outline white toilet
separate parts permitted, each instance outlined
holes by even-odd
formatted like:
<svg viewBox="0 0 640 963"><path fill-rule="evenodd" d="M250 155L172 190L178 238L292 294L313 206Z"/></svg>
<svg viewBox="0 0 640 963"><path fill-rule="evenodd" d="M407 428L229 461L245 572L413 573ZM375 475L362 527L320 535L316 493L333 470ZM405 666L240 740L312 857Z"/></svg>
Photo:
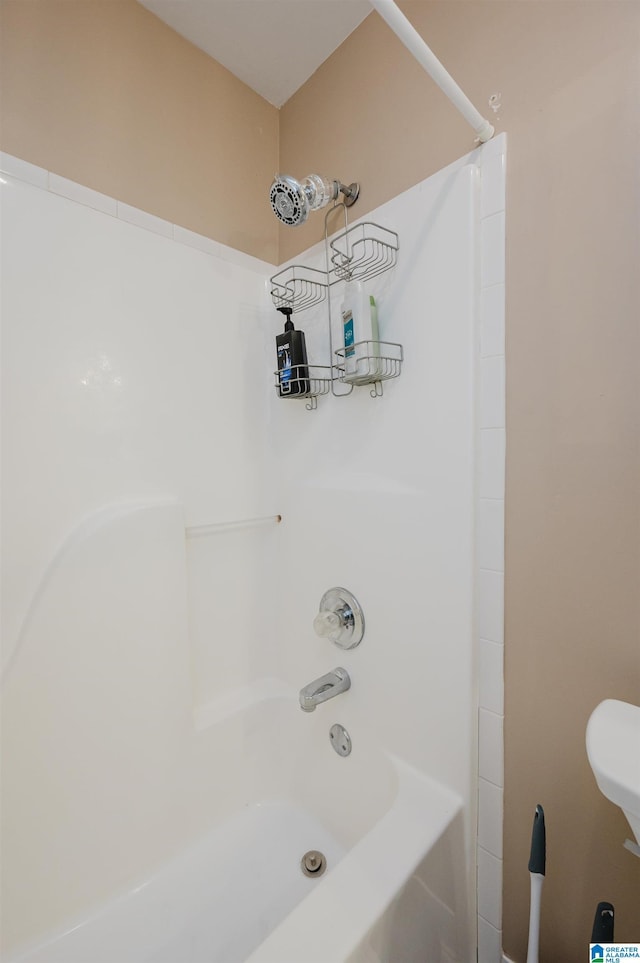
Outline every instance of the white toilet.
<svg viewBox="0 0 640 963"><path fill-rule="evenodd" d="M635 835L636 844L626 844L636 855L640 855L640 707L613 699L608 699L597 705L588 722L586 732L586 745L588 758L598 786L603 795L622 809Z"/></svg>

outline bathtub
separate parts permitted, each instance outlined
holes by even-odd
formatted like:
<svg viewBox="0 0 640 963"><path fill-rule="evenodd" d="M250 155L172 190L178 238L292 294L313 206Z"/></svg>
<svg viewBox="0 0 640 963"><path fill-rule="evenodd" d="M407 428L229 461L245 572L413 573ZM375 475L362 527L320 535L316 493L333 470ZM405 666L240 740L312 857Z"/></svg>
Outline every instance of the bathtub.
<svg viewBox="0 0 640 963"><path fill-rule="evenodd" d="M115 894L12 956L10 963L332 963L466 963L470 959L462 802L456 794L426 777L398 757L370 745L356 724L350 728L354 749L349 757L339 757L329 744L328 728L339 716L339 706L322 705L313 715L301 715L294 694L279 682L267 681L203 709L196 716L196 737L213 765L226 762L218 774L215 824L198 833L162 863ZM328 866L321 878L309 878L301 872L300 859L311 848L323 852ZM236 774L231 767L240 750L242 762Z"/></svg>

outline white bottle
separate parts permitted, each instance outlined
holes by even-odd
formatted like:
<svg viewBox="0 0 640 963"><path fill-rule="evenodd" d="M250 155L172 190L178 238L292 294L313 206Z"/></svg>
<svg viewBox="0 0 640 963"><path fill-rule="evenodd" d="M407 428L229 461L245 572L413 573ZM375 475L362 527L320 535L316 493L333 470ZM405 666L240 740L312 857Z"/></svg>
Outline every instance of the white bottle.
<svg viewBox="0 0 640 963"><path fill-rule="evenodd" d="M367 295L360 281L353 280L346 283L345 294L342 306L342 314L344 345L344 381L356 384L364 384L375 381L380 375L380 354L377 309L373 296Z"/></svg>

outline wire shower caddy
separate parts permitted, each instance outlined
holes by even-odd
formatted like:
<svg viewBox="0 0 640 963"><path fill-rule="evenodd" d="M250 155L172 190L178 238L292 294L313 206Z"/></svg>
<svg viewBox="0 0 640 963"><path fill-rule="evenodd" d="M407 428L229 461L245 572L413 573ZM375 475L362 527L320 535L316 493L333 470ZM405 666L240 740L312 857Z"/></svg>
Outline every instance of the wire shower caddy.
<svg viewBox="0 0 640 963"><path fill-rule="evenodd" d="M364 283L396 267L399 248L398 233L371 221L365 221L349 226L346 205L338 201L325 215L325 271L298 264L291 265L271 277L271 297L276 308L287 307L294 313L311 309L327 300L329 345L332 364L325 366L308 365L308 374L298 370L296 391L285 396L308 399L306 407L310 410L317 406L317 397L330 392L336 396L350 395L355 385L371 385L371 397L382 396L382 382L400 376L403 359L403 346L396 343L377 341L359 341L352 346L358 350L358 361L355 373L347 373L345 348L334 350L333 343L330 289L339 282L357 280ZM344 213L344 229L330 240L328 233L329 217L341 208ZM282 398L280 372L275 371L276 389ZM336 383L349 390L337 391Z"/></svg>

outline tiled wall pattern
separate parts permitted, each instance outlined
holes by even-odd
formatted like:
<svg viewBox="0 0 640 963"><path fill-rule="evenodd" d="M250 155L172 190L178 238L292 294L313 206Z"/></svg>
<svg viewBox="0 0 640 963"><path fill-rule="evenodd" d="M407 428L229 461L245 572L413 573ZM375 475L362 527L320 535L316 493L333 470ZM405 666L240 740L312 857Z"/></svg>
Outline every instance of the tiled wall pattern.
<svg viewBox="0 0 640 963"><path fill-rule="evenodd" d="M505 191L506 137L502 135L482 147L481 184L480 350L478 363L477 430L478 434L476 586L477 612L476 630L479 673L478 820L478 963L502 963L502 925L503 720L504 716L503 654L504 644L504 496L505 436Z"/></svg>
<svg viewBox="0 0 640 963"><path fill-rule="evenodd" d="M503 778L504 517L505 407L505 205L506 135L502 135L475 151L471 158L481 169L481 246L479 355L477 363L477 451L476 606L477 663L479 668L478 825L478 963L502 963L502 854ZM211 240L11 156L0 153L0 170L32 185L61 195L84 205L227 261L237 259L237 263L270 274L272 266Z"/></svg>

